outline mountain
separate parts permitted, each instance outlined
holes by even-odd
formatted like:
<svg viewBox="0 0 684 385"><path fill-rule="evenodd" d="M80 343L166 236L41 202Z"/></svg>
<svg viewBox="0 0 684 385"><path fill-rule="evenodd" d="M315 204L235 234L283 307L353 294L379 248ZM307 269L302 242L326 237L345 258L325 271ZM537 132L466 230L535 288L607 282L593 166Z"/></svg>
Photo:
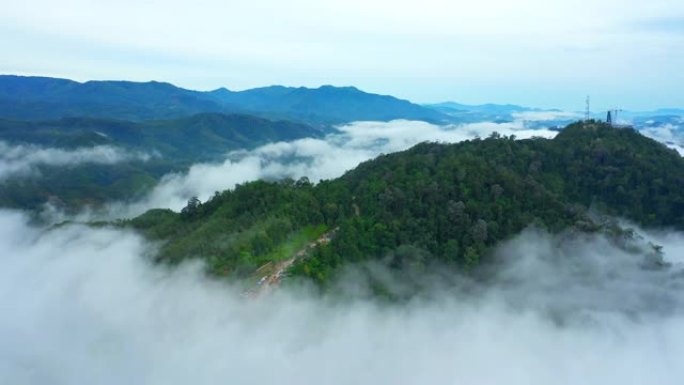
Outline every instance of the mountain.
<svg viewBox="0 0 684 385"><path fill-rule="evenodd" d="M428 104L424 106L449 116L455 121L463 123L493 122L500 123L516 121L521 119L528 120L525 125L529 128L544 128L556 126L562 127L574 121L575 116L571 116L559 110L546 110L526 107L510 104L493 104L469 105L452 102L443 102L445 103ZM525 114L533 118L531 119L526 119Z"/></svg>
<svg viewBox="0 0 684 385"><path fill-rule="evenodd" d="M29 120L42 120L75 117L103 118L134 121L172 119L208 112L221 113L247 113L273 119L295 120L318 125L329 125L364 120L380 120L409 119L436 122L448 120L448 115L394 97L367 93L352 87L289 88L278 86L235 92L224 88L209 92L187 90L168 83L152 82L143 83L124 81L90 81L82 83L64 79L0 75L0 117L8 119Z"/></svg>
<svg viewBox="0 0 684 385"><path fill-rule="evenodd" d="M337 123L355 121L388 121L397 119L420 120L431 122L439 122L448 121L448 117L442 113L390 96L366 93L354 87L334 87L329 85L314 89L301 87L297 88L291 88L279 86L260 88L238 92L232 92L222 88L211 93L219 99L227 103L239 106L248 110L267 114L271 113L294 118L304 121L309 121L329 123Z"/></svg>
<svg viewBox="0 0 684 385"><path fill-rule="evenodd" d="M541 110L510 104L491 104L491 103L479 105L470 105L453 102L445 102L441 103L424 105L427 107L443 111L446 113L453 113L474 112L493 115L494 114L510 114L514 112L531 111L539 111Z"/></svg>
<svg viewBox="0 0 684 385"><path fill-rule="evenodd" d="M142 120L174 118L206 112L233 112L240 110L236 107L219 103L204 93L182 89L167 83L154 82L140 83L124 81L92 81L81 83L70 80L38 77L0 76L0 117L12 119L35 120L57 119L67 117L90 117L138 121Z"/></svg>
<svg viewBox="0 0 684 385"><path fill-rule="evenodd" d="M310 239L325 230L334 232L331 243L319 247L295 264L290 273L312 279L325 287L344 266L374 261L393 269L418 268L438 263L469 271L487 259L492 248L531 225L556 233L608 232L619 242L628 242L629 233L597 217L596 213L625 217L642 225L684 228L684 160L673 150L630 129L618 129L596 121L569 125L553 140L539 138L523 140L497 136L452 144L423 143L403 152L382 156L362 164L340 178L311 185L306 179L276 183L260 182L249 183L219 194L205 203L192 202L179 214L166 210L153 210L127 223L153 239L165 241L158 258L162 261L177 262L190 257L205 258L211 272L218 275L250 277L262 265L279 261L292 241L310 233ZM656 249L651 254L658 261Z"/></svg>
<svg viewBox="0 0 684 385"><path fill-rule="evenodd" d="M654 111L650 113L641 113L643 114L647 114L656 116L661 115L671 115L684 116L684 109L674 108L662 108Z"/></svg>
<svg viewBox="0 0 684 385"><path fill-rule="evenodd" d="M304 124L285 121L274 121L247 115L225 115L214 113L205 113L173 120L136 122L87 118L66 118L48 121L13 121L0 119L0 140L10 146L35 145L45 149L82 150L105 145L131 153L153 155L144 158L136 157L126 161L113 164L82 164L65 167L51 167L49 163L37 167L41 174L41 178L19 177L0 180L0 206L33 209L48 201L58 202L68 208L78 208L85 204L97 205L106 201L133 199L149 190L164 174L186 170L193 163L205 161L222 161L230 150L249 149L271 142L321 136L323 131Z"/></svg>

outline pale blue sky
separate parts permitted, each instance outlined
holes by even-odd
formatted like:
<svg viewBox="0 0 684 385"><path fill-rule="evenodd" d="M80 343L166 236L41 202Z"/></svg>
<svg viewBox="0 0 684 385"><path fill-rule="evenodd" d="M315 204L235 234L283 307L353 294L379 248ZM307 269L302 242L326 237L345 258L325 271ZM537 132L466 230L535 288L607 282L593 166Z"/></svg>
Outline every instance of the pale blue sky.
<svg viewBox="0 0 684 385"><path fill-rule="evenodd" d="M386 1L356 0L267 0L237 1L201 0L190 2L171 0L164 1L32 0L19 1L0 0L0 49L3 53L0 72L73 78L77 80L102 79L159 80L194 89L211 89L224 86L234 90L281 83L288 86L353 85L368 91L391 94L418 102L456 101L468 103L498 102L582 110L586 93L591 95L596 110L618 105L633 110L684 106L684 0L570 0Z"/></svg>

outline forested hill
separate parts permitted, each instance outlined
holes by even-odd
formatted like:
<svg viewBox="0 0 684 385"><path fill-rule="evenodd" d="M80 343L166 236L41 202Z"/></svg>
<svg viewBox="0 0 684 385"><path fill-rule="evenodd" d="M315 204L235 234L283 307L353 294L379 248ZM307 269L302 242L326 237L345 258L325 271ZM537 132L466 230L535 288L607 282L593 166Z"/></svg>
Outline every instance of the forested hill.
<svg viewBox="0 0 684 385"><path fill-rule="evenodd" d="M310 137L319 137L325 134L321 130L305 124L286 121L274 121L249 115L233 114L204 113L178 119L137 122L118 120L87 118L68 118L44 121L19 121L0 119L0 140L15 144L34 144L46 147L72 148L106 144L149 152L154 151L171 160L194 162L210 159L225 155L228 150L247 149L271 142L288 141Z"/></svg>
<svg viewBox="0 0 684 385"><path fill-rule="evenodd" d="M40 209L48 200L66 209L81 210L84 205L97 206L109 201L135 199L148 191L167 173L183 171L196 162L224 160L227 152L240 149L250 149L267 143L323 136L323 131L305 124L282 121L274 121L247 115L226 115L215 113L207 113L173 120L135 122L88 118L69 118L47 121L14 121L0 119L0 141L14 145L37 145L41 148L86 149L99 145L105 145L131 152L151 155L148 160L135 158L113 164L85 163L68 167L54 167L48 163L35 166L42 176L36 177L20 175L0 181L0 206L27 209Z"/></svg>
<svg viewBox="0 0 684 385"><path fill-rule="evenodd" d="M276 183L255 182L218 194L208 202L190 204L181 215L163 210L152 211L129 222L152 238L169 240L161 250L160 258L177 261L189 257L205 258L214 273L245 275L281 252L292 237L301 237L313 228L339 228L333 241L296 265L293 272L327 283L341 265L375 259L397 268L426 264L437 261L465 268L477 265L495 245L532 225L554 232L569 230L593 232L601 227L587 214L592 211L625 217L645 225L684 228L684 160L674 151L630 129L618 129L596 122L571 124L553 140L539 139L520 140L495 136L453 144L423 143L407 151L383 156L365 163L342 177L313 186L305 180Z"/></svg>
<svg viewBox="0 0 684 385"><path fill-rule="evenodd" d="M238 113L254 115L277 120L292 120L321 126L365 120L378 120L387 121L397 119L424 120L434 122L449 120L449 116L438 111L390 96L367 93L352 87L323 86L316 88L274 86L241 91L230 91L224 88L207 92L188 90L163 82L91 81L83 83L65 79L0 75L0 118L24 120L44 120L75 117L85 117L136 121L174 119L202 113Z"/></svg>

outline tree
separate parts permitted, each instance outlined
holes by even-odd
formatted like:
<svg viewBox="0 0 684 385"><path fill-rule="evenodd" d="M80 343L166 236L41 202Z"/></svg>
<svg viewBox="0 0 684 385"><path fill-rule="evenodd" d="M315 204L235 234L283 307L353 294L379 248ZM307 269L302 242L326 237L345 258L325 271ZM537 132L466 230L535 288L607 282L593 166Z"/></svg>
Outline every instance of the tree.
<svg viewBox="0 0 684 385"><path fill-rule="evenodd" d="M488 236L487 222L479 218L474 225L471 230L472 236L474 241L478 243L482 243L487 240Z"/></svg>
<svg viewBox="0 0 684 385"><path fill-rule="evenodd" d="M312 185L308 177L304 176L303 176L295 182L295 187L300 188L309 187L313 186Z"/></svg>
<svg viewBox="0 0 684 385"><path fill-rule="evenodd" d="M471 268L477 266L479 262L479 254L476 248L474 247L468 247L465 252L464 259L464 263L466 268Z"/></svg>
<svg viewBox="0 0 684 385"><path fill-rule="evenodd" d="M201 201L195 196L194 196L189 199L187 204L181 211L181 216L185 218L190 218L195 216L198 212L201 205Z"/></svg>

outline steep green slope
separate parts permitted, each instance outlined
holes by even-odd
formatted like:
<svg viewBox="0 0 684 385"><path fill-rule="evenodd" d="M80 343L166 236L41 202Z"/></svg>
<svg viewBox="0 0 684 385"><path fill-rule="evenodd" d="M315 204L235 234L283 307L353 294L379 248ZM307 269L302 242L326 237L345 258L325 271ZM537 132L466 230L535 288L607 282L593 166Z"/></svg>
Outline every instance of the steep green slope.
<svg viewBox="0 0 684 385"><path fill-rule="evenodd" d="M684 174L684 160L666 147L631 130L612 128L599 122L573 124L555 139L516 140L496 136L454 144L424 143L404 152L383 156L363 164L339 179L323 182L314 187L304 181L297 183L251 183L221 194L205 204L191 205L184 215L165 212L165 220L158 222L145 215L130 222L156 238L168 241L159 258L176 261L193 256L204 257L216 265L223 261L229 266L243 255L258 256L267 255L256 244L270 240L275 248L281 238L264 237L259 242L251 229L268 228L273 221L288 221L282 232L291 236L305 227L319 224L339 229L331 243L318 249L295 266L294 272L324 284L345 264L377 259L391 267L400 269L439 262L468 269L479 264L493 247L531 225L553 232L572 231L593 232L602 228L589 213L592 208L609 214L623 216L643 224L684 228L684 213L681 209ZM225 246L225 241L245 232L254 235L237 249Z"/></svg>
<svg viewBox="0 0 684 385"><path fill-rule="evenodd" d="M67 118L49 121L14 121L0 119L0 139L12 143L25 143L36 144L48 147L63 147L70 148L102 144L108 144L143 151L155 151L168 158L177 161L195 162L201 160L212 159L234 149L251 148L270 142L287 141L308 137L318 137L323 135L322 131L304 124L285 121L273 121L249 115L227 115L211 113L206 113L178 119L157 121L135 122L87 118Z"/></svg>
<svg viewBox="0 0 684 385"><path fill-rule="evenodd" d="M318 235L326 228L318 200L314 195L311 183L285 181L278 183L256 182L238 186L232 191L224 191L203 204L191 204L180 214L167 210L152 210L132 220L127 224L143 231L151 239L168 241L161 249L160 260L176 263L190 256L207 259L210 272L220 275L234 273L239 276L249 275L259 266L283 256L278 250L289 247L288 243L295 242L303 236L307 240Z"/></svg>

